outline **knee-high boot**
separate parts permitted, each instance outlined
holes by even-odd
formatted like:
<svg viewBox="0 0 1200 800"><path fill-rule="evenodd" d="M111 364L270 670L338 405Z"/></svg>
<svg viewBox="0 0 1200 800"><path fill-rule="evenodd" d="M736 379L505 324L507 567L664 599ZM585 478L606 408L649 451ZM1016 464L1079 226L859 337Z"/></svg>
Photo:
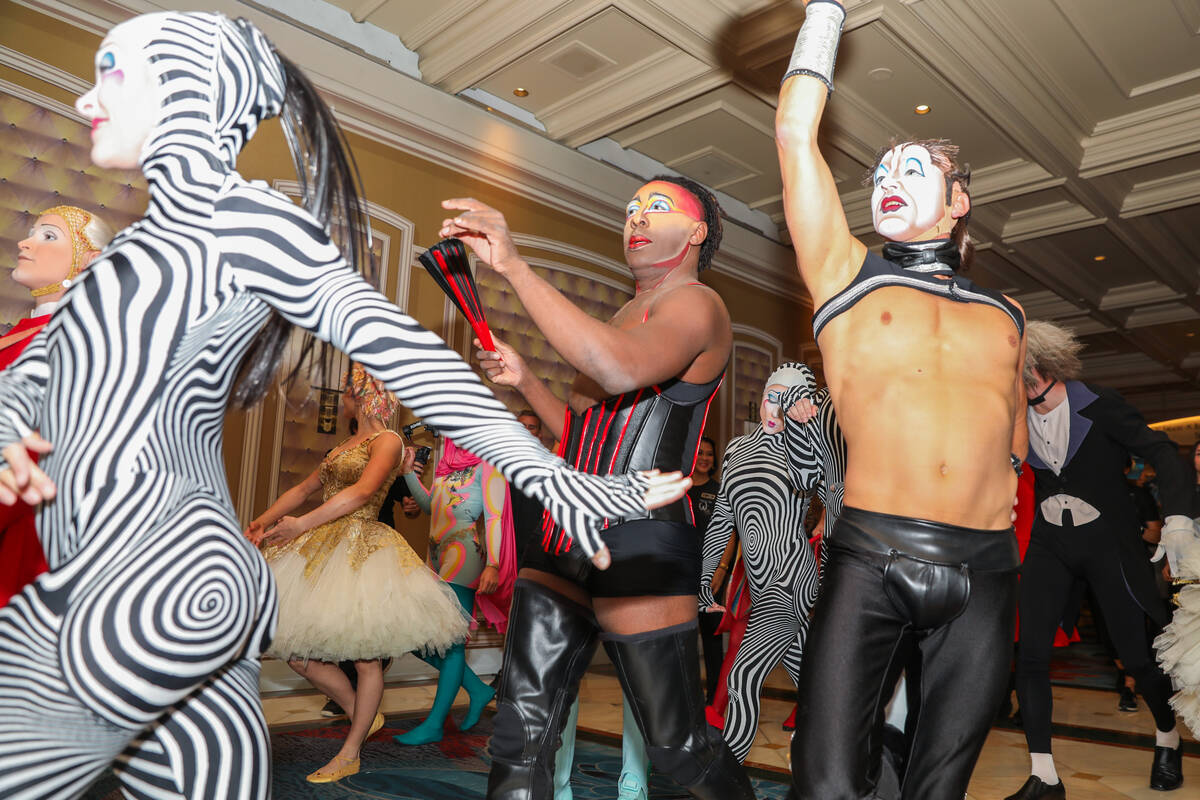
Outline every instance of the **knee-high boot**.
<svg viewBox="0 0 1200 800"><path fill-rule="evenodd" d="M550 800L554 792L554 757L560 743L560 735L582 677L595 652L597 631L591 611L539 584L525 580L517 580L511 608L493 733L490 743L492 761L487 794L488 800Z"/></svg>
<svg viewBox="0 0 1200 800"><path fill-rule="evenodd" d="M665 629L634 635L603 635L604 647L614 665L634 716L645 740L650 759L655 768L670 776L700 800L754 800L755 796L748 777L718 732L705 720L703 687L700 682L697 623L691 622Z"/></svg>

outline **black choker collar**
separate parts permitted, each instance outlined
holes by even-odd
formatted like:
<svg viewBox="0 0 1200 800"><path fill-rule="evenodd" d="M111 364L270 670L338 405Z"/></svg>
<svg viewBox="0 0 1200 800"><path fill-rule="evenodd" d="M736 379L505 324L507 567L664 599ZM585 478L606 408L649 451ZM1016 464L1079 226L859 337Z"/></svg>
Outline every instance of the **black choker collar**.
<svg viewBox="0 0 1200 800"><path fill-rule="evenodd" d="M940 239L914 242L886 242L883 247L883 257L905 269L928 274L953 274L960 267L960 254L956 245L951 239Z"/></svg>
<svg viewBox="0 0 1200 800"><path fill-rule="evenodd" d="M1027 400L1029 407L1035 407L1045 401L1049 393L1057 383L1057 380L1052 380L1046 387L1044 391L1034 398L1028 398Z"/></svg>

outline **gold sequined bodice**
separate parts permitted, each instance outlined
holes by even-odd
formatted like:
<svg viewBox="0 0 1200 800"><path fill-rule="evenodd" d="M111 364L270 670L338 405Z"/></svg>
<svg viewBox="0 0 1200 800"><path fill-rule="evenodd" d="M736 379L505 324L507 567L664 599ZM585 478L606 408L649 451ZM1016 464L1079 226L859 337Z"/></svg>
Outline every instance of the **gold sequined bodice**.
<svg viewBox="0 0 1200 800"><path fill-rule="evenodd" d="M369 461L369 444L378 436L388 432L384 431L376 434L354 446L325 458L320 464L319 475L322 485L322 501L325 502L342 490L356 483L361 477ZM377 490L361 507L345 516L349 518L376 520L389 489L399 473L400 466L398 462Z"/></svg>
<svg viewBox="0 0 1200 800"><path fill-rule="evenodd" d="M350 565L357 570L367 558L383 547L393 547L397 555L399 568L406 570L423 567L422 561L398 532L377 520L378 513L392 483L399 473L398 463L368 501L354 511L309 530L289 542L263 548L263 555L269 563L289 552L296 552L307 561L306 574L310 575L321 567L338 546L344 542ZM369 444L379 433L358 444L327 457L318 468L323 490L323 502L359 480L369 461Z"/></svg>

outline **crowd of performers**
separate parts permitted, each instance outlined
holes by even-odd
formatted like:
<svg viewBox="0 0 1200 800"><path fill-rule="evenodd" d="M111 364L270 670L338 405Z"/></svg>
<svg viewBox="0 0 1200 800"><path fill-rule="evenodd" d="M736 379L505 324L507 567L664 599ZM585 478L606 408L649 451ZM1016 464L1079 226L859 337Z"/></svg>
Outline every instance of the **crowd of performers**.
<svg viewBox="0 0 1200 800"><path fill-rule="evenodd" d="M340 750L308 780L328 783L359 771L361 743L381 726L382 660L415 651L440 671L429 718L397 739L405 745L436 741L459 687L471 697L464 729L495 699L488 798L511 800L566 797L579 682L601 644L624 691L627 741L622 797L645 797L646 762L703 800L754 798L743 761L755 734L763 678L781 662L797 685L792 792L795 798L961 798L1009 681L1018 605L1022 626L1015 673L1031 758L1031 777L1009 800L1066 796L1050 751L1049 649L1073 580L1091 583L1117 653L1154 715L1157 734L1150 786L1170 790L1182 784L1181 747L1171 704L1195 727L1200 719L1200 587L1185 587L1172 621L1156 596L1119 480L1129 451L1152 461L1161 479L1163 564L1176 577L1200 575L1193 488L1168 442L1112 391L1079 381L1078 344L1062 329L1027 322L1019 304L960 275L970 260L970 175L946 140L901 141L882 148L868 178L875 231L889 241L878 256L852 236L817 140L845 12L836 0L811 0L779 97L777 128L787 224L814 307L827 388L802 363L781 364L763 387L760 426L728 445L717 486L709 459L693 503L686 497L708 410L731 359L732 326L721 296L698 279L721 245L721 212L711 191L683 177L662 175L641 187L626 207L623 243L637 293L610 321L595 320L536 274L515 248L502 212L470 199L448 200L441 236L459 238L508 284L548 342L578 373L561 399L501 340L477 353L490 381L515 388L532 410L517 421L454 351L370 287L363 199L339 128L307 79L249 22L196 12L147 14L114 27L95 54L96 84L76 105L93 123L91 159L100 167L143 169L151 195L145 218L114 236L86 210L48 208L22 243L15 278L36 295L35 316L0 340L0 499L6 506L3 565L12 597L0 612L0 796L16 798L77 797L110 766L128 797L268 798L271 750L257 690L261 656L274 654L345 708L352 721ZM306 334L302 351L335 346L355 361L344 379L344 408L358 429L242 532L232 509L220 449L225 408L254 404L274 382L294 325ZM705 705L721 687L701 683L699 617L722 609L714 590L729 567L737 531L745 590L724 593L742 609L740 645L727 661L723 714ZM303 207L236 172L236 157L261 122L279 115L302 182ZM413 475L413 453L386 424L400 402L447 438L430 489ZM377 515L399 476L431 520L428 564ZM501 675L494 691L465 665L463 646L476 611L506 633ZM884 780L883 708L904 676L903 759ZM1024 460L1034 476L1032 526L1023 567L1011 520ZM814 495L825 509L820 569L803 524ZM541 419L560 443L557 456L530 433L528 418ZM1142 619L1147 614L1166 626L1153 659ZM321 505L293 515L320 488ZM696 506L712 518L698 534Z"/></svg>

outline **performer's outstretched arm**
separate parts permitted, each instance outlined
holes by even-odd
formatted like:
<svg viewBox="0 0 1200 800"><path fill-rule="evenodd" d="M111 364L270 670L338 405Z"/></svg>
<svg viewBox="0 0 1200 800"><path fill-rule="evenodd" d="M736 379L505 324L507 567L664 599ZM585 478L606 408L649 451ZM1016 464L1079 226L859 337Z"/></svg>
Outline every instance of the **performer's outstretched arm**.
<svg viewBox="0 0 1200 800"><path fill-rule="evenodd" d="M613 395L662 382L677 377L706 356L711 362L711 378L722 372L727 359L729 315L716 292L701 284L680 287L652 306L642 324L625 329L591 317L541 277L518 255L502 213L470 198L446 200L442 206L465 212L445 221L440 235L460 237L470 245L480 259L507 278L530 316L557 352L576 369L594 380L606 392Z"/></svg>
<svg viewBox="0 0 1200 800"><path fill-rule="evenodd" d="M597 530L604 519L630 514L677 499L691 482L677 475L663 476L645 473L616 477L584 476L569 470L534 438L484 385L463 359L436 335L405 314L350 269L321 226L308 213L277 192L245 185L233 188L217 203L212 225L221 240L224 261L231 269L234 286L255 295L296 325L303 326L357 360L419 417L497 468L517 488L538 501L579 541L584 551L606 567L606 551Z"/></svg>
<svg viewBox="0 0 1200 800"><path fill-rule="evenodd" d="M833 62L845 12L840 3L833 0L806 0L806 18L781 89L776 118L776 139L782 175L785 217L797 257L800 272L817 306L848 284L865 256L866 247L851 235L832 175L818 148L818 128L827 98L832 90Z"/></svg>

